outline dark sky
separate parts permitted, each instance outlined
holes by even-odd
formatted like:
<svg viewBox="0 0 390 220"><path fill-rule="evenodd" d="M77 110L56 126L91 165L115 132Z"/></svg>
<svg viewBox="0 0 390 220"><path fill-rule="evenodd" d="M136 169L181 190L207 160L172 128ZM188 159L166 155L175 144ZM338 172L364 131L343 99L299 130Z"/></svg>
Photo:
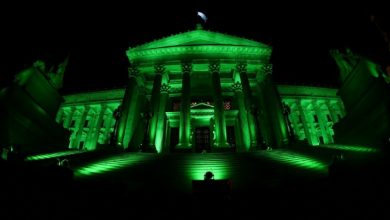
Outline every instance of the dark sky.
<svg viewBox="0 0 390 220"><path fill-rule="evenodd" d="M370 14L363 10L347 10L330 6L316 5L309 9L298 6L279 5L278 7L266 5L259 6L244 0L229 4L219 4L208 1L189 3L185 1L179 4L140 2L135 5L129 4L115 4L75 5L71 4L41 5L33 4L22 9L17 6L2 9L10 12L11 15L1 15L2 29L3 30L1 67L2 77L9 79L11 75L41 57L57 62L70 53L69 65L65 76L63 93L87 90L93 90L106 88L123 87L126 82L128 61L125 52L128 48L173 34L194 29L198 19L195 11L200 10L209 15L205 29L221 32L262 42L273 46L274 50L272 57L275 79L280 83L289 83L336 86L338 82L336 65L329 55L329 49L348 46L367 54L377 54L377 51L385 49L381 36L369 19Z"/></svg>

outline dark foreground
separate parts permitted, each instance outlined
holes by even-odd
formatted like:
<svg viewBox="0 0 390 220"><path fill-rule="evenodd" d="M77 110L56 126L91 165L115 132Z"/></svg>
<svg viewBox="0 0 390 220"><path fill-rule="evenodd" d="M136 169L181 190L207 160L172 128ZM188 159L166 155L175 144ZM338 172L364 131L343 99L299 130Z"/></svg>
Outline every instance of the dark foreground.
<svg viewBox="0 0 390 220"><path fill-rule="evenodd" d="M1 219L20 218L56 219L61 218L97 218L108 217L109 219L154 218L162 219L174 217L185 218L250 218L305 217L324 218L343 217L350 218L363 216L378 219L386 219L389 201L389 185L386 179L384 163L379 163L358 169L350 168L338 168L329 175L312 178L292 178L280 179L277 184L263 184L258 178L253 177L254 184L248 184L247 188L243 183L238 187L234 188L234 180L232 190L228 193L215 194L211 192L207 194L198 194L191 191L175 190L182 188L167 180L164 184L164 178L145 178L145 181L136 187L129 185L126 178L113 178L109 176L105 178L75 178L69 170L56 167L35 167L28 163L24 163L16 165L3 162L1 166L2 177L1 184ZM273 167L269 163L267 169L282 169Z"/></svg>

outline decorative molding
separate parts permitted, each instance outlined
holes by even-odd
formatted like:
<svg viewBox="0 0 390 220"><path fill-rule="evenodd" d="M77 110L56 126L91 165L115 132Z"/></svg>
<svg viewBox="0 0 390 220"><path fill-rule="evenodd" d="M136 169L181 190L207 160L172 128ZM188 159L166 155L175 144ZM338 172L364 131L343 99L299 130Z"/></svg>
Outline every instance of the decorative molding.
<svg viewBox="0 0 390 220"><path fill-rule="evenodd" d="M236 83L232 84L232 87L233 91L242 91L242 84L239 82L234 82Z"/></svg>
<svg viewBox="0 0 390 220"><path fill-rule="evenodd" d="M170 89L170 86L169 85L164 83L164 84L161 85L160 92L163 93L168 93Z"/></svg>
<svg viewBox="0 0 390 220"><path fill-rule="evenodd" d="M272 74L273 70L273 65L271 64L265 64L264 66L263 64L262 71L265 76L270 75Z"/></svg>
<svg viewBox="0 0 390 220"><path fill-rule="evenodd" d="M156 64L154 67L157 74L161 74L164 73L164 72L166 69L164 64Z"/></svg>
<svg viewBox="0 0 390 220"><path fill-rule="evenodd" d="M144 59L152 57L158 57L180 55L203 55L218 54L221 56L225 56L233 58L242 57L244 56L258 58L265 57L269 57L272 52L271 48L252 47L240 46L235 46L203 45L201 46L181 46L166 48L158 48L149 50L133 51L128 51L128 56L129 60L133 61L137 61L139 59Z"/></svg>
<svg viewBox="0 0 390 220"><path fill-rule="evenodd" d="M211 61L209 65L209 69L211 73L219 73L220 71L220 62L218 61Z"/></svg>
<svg viewBox="0 0 390 220"><path fill-rule="evenodd" d="M246 73L247 71L247 63L245 62L239 62L238 64L237 62L236 69L239 73Z"/></svg>
<svg viewBox="0 0 390 220"><path fill-rule="evenodd" d="M272 74L273 69L272 64L264 64L258 72L256 76L257 81L259 82L263 82L267 77L267 76Z"/></svg>
<svg viewBox="0 0 390 220"><path fill-rule="evenodd" d="M183 62L181 66L182 68L182 72L184 73L188 73L189 75L192 71L192 63L190 62Z"/></svg>
<svg viewBox="0 0 390 220"><path fill-rule="evenodd" d="M131 77L136 77L140 76L140 72L138 68L138 66L134 65L130 65L130 67L128 69L128 76Z"/></svg>
<svg viewBox="0 0 390 220"><path fill-rule="evenodd" d="M175 34L159 39L157 39L151 42L128 49L131 50L139 50L143 49L144 50L156 48L170 47L176 45L187 45L191 44L195 41L199 43L210 44L210 43L214 44L231 45L238 45L256 47L266 47L270 48L271 47L262 43L247 39L236 36L221 33L213 31L201 30L194 30L186 32Z"/></svg>

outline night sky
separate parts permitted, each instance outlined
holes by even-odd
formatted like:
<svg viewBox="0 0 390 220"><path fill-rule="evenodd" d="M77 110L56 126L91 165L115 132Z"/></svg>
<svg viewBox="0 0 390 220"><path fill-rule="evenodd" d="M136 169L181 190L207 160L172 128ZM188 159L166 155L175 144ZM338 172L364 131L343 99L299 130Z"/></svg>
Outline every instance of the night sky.
<svg viewBox="0 0 390 220"><path fill-rule="evenodd" d="M9 81L16 72L31 64L35 59L42 58L54 63L58 62L69 54L70 58L62 91L66 93L123 87L126 83L128 62L125 52L128 48L178 33L193 30L199 19L196 15L197 10L204 12L208 17L205 29L255 40L273 46L274 50L271 61L274 65L274 78L279 83L333 86L338 86L337 69L336 64L329 55L329 49L336 48L351 47L356 51L374 57L386 50L386 46L379 32L370 21L369 13L356 9L348 11L331 6L315 5L310 10L296 5L294 9L289 6L257 6L244 0L230 4L218 4L205 1L191 4L184 1L180 4L157 3L118 4L80 5L62 4L41 6L34 4L21 9L17 6L3 9L14 13L10 15L1 15L3 36L2 40L1 83Z"/></svg>

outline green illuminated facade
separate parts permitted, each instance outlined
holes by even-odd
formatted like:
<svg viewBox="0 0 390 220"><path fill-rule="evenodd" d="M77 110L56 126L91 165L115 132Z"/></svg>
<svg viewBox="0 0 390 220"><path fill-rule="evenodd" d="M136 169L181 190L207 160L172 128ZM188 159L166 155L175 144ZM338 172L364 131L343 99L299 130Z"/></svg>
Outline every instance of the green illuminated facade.
<svg viewBox="0 0 390 220"><path fill-rule="evenodd" d="M126 53L130 63L128 80L126 89L120 89L69 95L64 97L65 101L57 115L57 121L72 132L70 139L70 148L86 149L91 150L109 144L118 146L129 151L141 151L162 153L171 152L209 152L230 151L245 152L263 148L267 146L284 146L295 140L306 141L312 145L333 143L333 124L345 115L343 104L337 95L335 89L296 86L274 85L272 78L272 66L269 61L272 50L271 46L245 39L199 29L193 31L171 36L129 49Z"/></svg>

